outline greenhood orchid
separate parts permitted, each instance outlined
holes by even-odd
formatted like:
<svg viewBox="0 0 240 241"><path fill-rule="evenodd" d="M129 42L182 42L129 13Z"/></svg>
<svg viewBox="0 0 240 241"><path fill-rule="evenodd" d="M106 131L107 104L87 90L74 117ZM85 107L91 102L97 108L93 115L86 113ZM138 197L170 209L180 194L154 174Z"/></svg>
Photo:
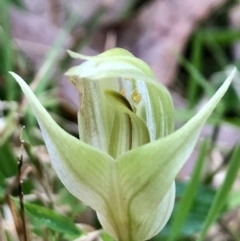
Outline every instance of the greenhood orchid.
<svg viewBox="0 0 240 241"><path fill-rule="evenodd" d="M78 123L80 140L72 136L58 126L41 104L29 87L18 75L11 73L21 87L27 98L37 119L54 168L62 182L71 193L95 210L104 229L118 241L143 241L149 239L155 235L164 227L170 216L173 208L175 196L175 177L193 150L203 125L228 88L235 73L235 69L220 88L202 110L200 111L180 129L174 131L173 105L171 97L167 89L157 81L148 65L125 50L116 48L93 57L89 57L68 51L72 57L87 60L81 65L71 68L66 74L71 82L79 92L80 100L78 115Z"/></svg>

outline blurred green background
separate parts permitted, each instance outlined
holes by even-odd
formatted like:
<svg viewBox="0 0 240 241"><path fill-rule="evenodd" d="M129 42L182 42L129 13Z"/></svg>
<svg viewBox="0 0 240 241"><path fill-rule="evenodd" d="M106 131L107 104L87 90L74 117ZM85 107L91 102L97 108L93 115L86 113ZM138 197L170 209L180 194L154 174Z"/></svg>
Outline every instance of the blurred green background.
<svg viewBox="0 0 240 241"><path fill-rule="evenodd" d="M71 60L67 54L67 49L89 55L94 55L114 47L125 48L148 63L153 70L157 79L169 88L175 105L176 129L193 116L215 92L225 79L233 67L240 68L240 2L231 0L115 0L72 0L68 1L58 0L0 0L0 241L26 241L25 235L31 240L81 240L88 232L94 236L88 240L112 240L101 228L96 218L95 213L71 195L63 186L53 170L36 121L19 87L8 72L13 71L20 75L29 84L45 107L57 122L72 135L78 136L76 116L79 102L78 93L73 89L64 76L64 72L70 67L79 63ZM204 128L194 152L178 176L176 202L173 214L164 230L152 240L158 241L202 240L221 241L240 241L240 181L238 172L240 164L240 76L238 72L232 85ZM20 175L24 195L25 225L23 225L19 200L18 159L22 156L23 163Z"/></svg>

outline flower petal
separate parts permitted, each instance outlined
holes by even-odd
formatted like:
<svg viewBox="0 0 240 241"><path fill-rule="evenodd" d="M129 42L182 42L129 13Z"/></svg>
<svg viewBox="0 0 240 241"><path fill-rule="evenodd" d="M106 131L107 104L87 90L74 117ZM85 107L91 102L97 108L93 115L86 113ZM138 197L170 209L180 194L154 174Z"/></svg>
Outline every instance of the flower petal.
<svg viewBox="0 0 240 241"><path fill-rule="evenodd" d="M153 213L149 213L148 218L143 222L134 219L134 217L129 217L132 219L125 223L118 223L118 225L121 235L124 233L127 233L128 239L124 240L133 240L142 241L150 239L161 231L168 221L173 209L175 198L175 182L173 182L172 186L167 192L162 200L159 205L155 207ZM99 213L97 213L98 218L103 228L113 237L118 241L119 235L116 231L116 227L114 228L110 222L104 216ZM141 212L141 210L138 211Z"/></svg>
<svg viewBox="0 0 240 241"><path fill-rule="evenodd" d="M131 125L130 123L131 129L131 133L130 131L131 136L131 140L130 145L128 150L125 150L125 152L132 149L149 142L149 135L148 130L145 124L131 109L131 107L129 103L125 97L118 93L119 92L109 90L105 90L105 95L109 101L120 113L124 113L128 115L129 116L131 120ZM126 138L126 134L122 133L122 137ZM111 144L115 145L117 144L113 143Z"/></svg>
<svg viewBox="0 0 240 241"><path fill-rule="evenodd" d="M146 125L149 132L150 137L150 141L153 141L159 138L163 137L172 133L174 126L174 109L171 96L168 91L164 86L159 83L155 82L148 82L136 80L132 82L131 88L124 86L126 90L125 94L130 103L135 106L137 116L138 116L143 120ZM132 103L135 102L130 100L134 92L137 92L141 99L138 103ZM129 80L126 84L130 85Z"/></svg>
<svg viewBox="0 0 240 241"><path fill-rule="evenodd" d="M76 77L70 80L77 88L80 94L80 105L78 113L78 124L80 139L84 142L88 144L105 152L108 152L110 137L113 127L115 115L115 111L104 95L103 90L103 85L110 83L106 80L100 84L99 82L90 81L87 79L83 79Z"/></svg>
<svg viewBox="0 0 240 241"><path fill-rule="evenodd" d="M203 125L224 94L227 90L235 74L236 70L234 70L221 87L202 110L196 114L193 118L177 131L167 136L128 152L117 159L117 170L118 188L121 192L119 195L123 198L125 205L123 209L127 211L127 215L142 223L146 223L149 218L149 214L153 213L156 208L163 199L170 188L177 174L191 153L197 140Z"/></svg>
<svg viewBox="0 0 240 241"><path fill-rule="evenodd" d="M171 99L171 97L165 87L156 81L150 67L143 61L135 57L127 51L119 48L115 48L93 57L86 56L69 51L70 55L75 58L85 59L87 61L78 66L72 68L66 72L66 75L70 77L70 80L80 92L83 88L81 83L88 81L96 84L96 82L100 84L102 89L106 79L111 80L112 84L109 81L109 86L105 85L108 89L120 92L123 92L130 104L134 107L134 111L145 123L149 131L151 141L167 135L171 133L173 129L173 105ZM104 103L103 97L100 102ZM114 82L115 88L112 88Z"/></svg>
<svg viewBox="0 0 240 241"><path fill-rule="evenodd" d="M137 72L148 76L153 78L155 76L154 75L150 67L143 61L137 58L127 50L119 48L116 48L109 50L96 56L87 56L69 51L68 52L72 58L77 58L86 60L90 60L89 61L85 63L83 68L80 69L85 73L86 73L88 78L93 79L89 76L95 76L94 78L99 78L100 73L101 71L103 75L108 74L109 70L111 72L115 72L111 70L119 69L123 70L125 66L125 68L132 68L136 70ZM120 72L121 74L116 76L119 76L125 72ZM88 71L89 68L91 68L91 71ZM96 72L98 72L98 75L95 75ZM86 72L82 69L86 69Z"/></svg>
<svg viewBox="0 0 240 241"><path fill-rule="evenodd" d="M106 214L110 200L107 199L108 191L110 180L111 167L114 161L111 157L100 151L90 146L70 135L59 126L56 123L44 108L24 80L14 73L11 73L21 87L27 98L31 106L40 126L44 140L46 144L53 166L59 177L63 183L71 193L88 205L102 214Z"/></svg>
<svg viewBox="0 0 240 241"><path fill-rule="evenodd" d="M152 214L149 214L149 218L145 220L146 221L141 223L136 220L132 223L135 225L131 228L136 231L133 234L134 237L133 240L148 240L155 236L156 235L163 229L170 217L174 206L175 198L175 182L173 182L170 188L165 195L160 203L154 210Z"/></svg>

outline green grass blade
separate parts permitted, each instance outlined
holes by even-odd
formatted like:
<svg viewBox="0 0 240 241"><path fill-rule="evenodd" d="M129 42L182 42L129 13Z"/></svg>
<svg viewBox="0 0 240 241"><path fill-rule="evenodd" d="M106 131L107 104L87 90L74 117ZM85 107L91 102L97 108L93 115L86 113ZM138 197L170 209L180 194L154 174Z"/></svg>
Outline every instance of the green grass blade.
<svg viewBox="0 0 240 241"><path fill-rule="evenodd" d="M179 62L186 70L192 77L192 80L197 82L204 90L208 97L210 97L214 95L215 91L214 89L202 75L191 62L190 62L182 56L179 55L178 58Z"/></svg>
<svg viewBox="0 0 240 241"><path fill-rule="evenodd" d="M3 50L4 62L3 60L4 72L5 85L6 99L8 100L12 100L15 98L16 94L16 83L13 79L8 73L12 68L12 50L10 30L9 13L9 1L7 0L2 0L0 3L0 13L3 30L2 36L3 36L2 46Z"/></svg>
<svg viewBox="0 0 240 241"><path fill-rule="evenodd" d="M33 91L37 94L38 94L45 90L48 81L51 77L55 68L54 67L58 62L57 60L59 56L59 53L63 44L66 39L66 33L69 33L73 28L76 24L79 18L75 15L71 15L71 17L70 17L61 31L59 35L56 39L56 41L51 49L48 54L42 66L38 72L33 83L37 82L39 84L37 85L32 88L36 87L35 91Z"/></svg>
<svg viewBox="0 0 240 241"><path fill-rule="evenodd" d="M221 68L222 69L224 69L226 65L227 66L229 61L228 60L223 50L217 42L216 40L215 42L214 36L210 33L212 32L206 32L207 36L202 37L204 42L204 38L207 38L208 40L206 44L208 48L215 60Z"/></svg>
<svg viewBox="0 0 240 241"><path fill-rule="evenodd" d="M227 45L239 40L240 38L240 32L239 30L229 29L225 29L221 30L217 29L216 30L210 29L206 29L198 32L200 33L203 37L204 35L204 41L207 45L207 43L212 41L213 38L218 44L219 44L222 46Z"/></svg>
<svg viewBox="0 0 240 241"><path fill-rule="evenodd" d="M201 37L198 33L194 37L191 50L191 61L194 67L200 71L201 69L202 61L202 57L203 47ZM199 86L198 82L194 80L194 76L192 75L191 74L189 78L188 97L188 104L189 108L193 108L195 106L196 102L196 94L199 87Z"/></svg>
<svg viewBox="0 0 240 241"><path fill-rule="evenodd" d="M173 221L171 231L169 237L168 236L168 241L173 241L178 237L182 227L192 206L197 189L198 185L199 185L201 173L207 152L209 148L209 141L204 141L201 147L199 155L195 165L193 173L189 183L182 197L178 208Z"/></svg>
<svg viewBox="0 0 240 241"><path fill-rule="evenodd" d="M218 217L223 207L227 200L229 192L230 192L232 185L234 182L237 176L240 166L240 145L238 145L235 149L234 151L228 167L225 179L221 187L218 191L213 201L212 205L210 209L207 217L204 224L203 228L197 241L203 241L209 228L215 221Z"/></svg>

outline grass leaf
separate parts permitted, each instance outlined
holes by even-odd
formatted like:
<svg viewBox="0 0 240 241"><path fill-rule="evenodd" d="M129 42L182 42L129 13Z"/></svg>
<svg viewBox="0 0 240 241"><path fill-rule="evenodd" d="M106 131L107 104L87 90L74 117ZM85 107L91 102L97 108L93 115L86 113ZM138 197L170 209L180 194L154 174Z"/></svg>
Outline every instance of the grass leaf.
<svg viewBox="0 0 240 241"><path fill-rule="evenodd" d="M225 179L222 185L218 191L214 199L211 207L205 221L203 228L197 241L203 241L205 237L208 230L214 221L218 218L219 214L222 210L223 207L227 200L229 192L230 192L232 185L234 182L237 176L240 166L240 145L238 145L235 149L233 153L232 157L230 161L229 167L228 167Z"/></svg>
<svg viewBox="0 0 240 241"><path fill-rule="evenodd" d="M25 203L24 206L27 211L32 217L37 219L38 221L39 222L53 230L67 234L73 235L77 237L81 235L82 231L75 225L75 223L68 218L64 216L59 214L52 210L41 206L39 205L29 203Z"/></svg>
<svg viewBox="0 0 240 241"><path fill-rule="evenodd" d="M200 180L201 173L208 149L209 145L209 141L204 141L201 147L201 148L198 159L196 162L194 170L192 176L188 185L186 189L185 190L180 202L176 213L173 221L171 231L169 236L168 241L173 241L178 236L185 221L192 206L197 190Z"/></svg>

